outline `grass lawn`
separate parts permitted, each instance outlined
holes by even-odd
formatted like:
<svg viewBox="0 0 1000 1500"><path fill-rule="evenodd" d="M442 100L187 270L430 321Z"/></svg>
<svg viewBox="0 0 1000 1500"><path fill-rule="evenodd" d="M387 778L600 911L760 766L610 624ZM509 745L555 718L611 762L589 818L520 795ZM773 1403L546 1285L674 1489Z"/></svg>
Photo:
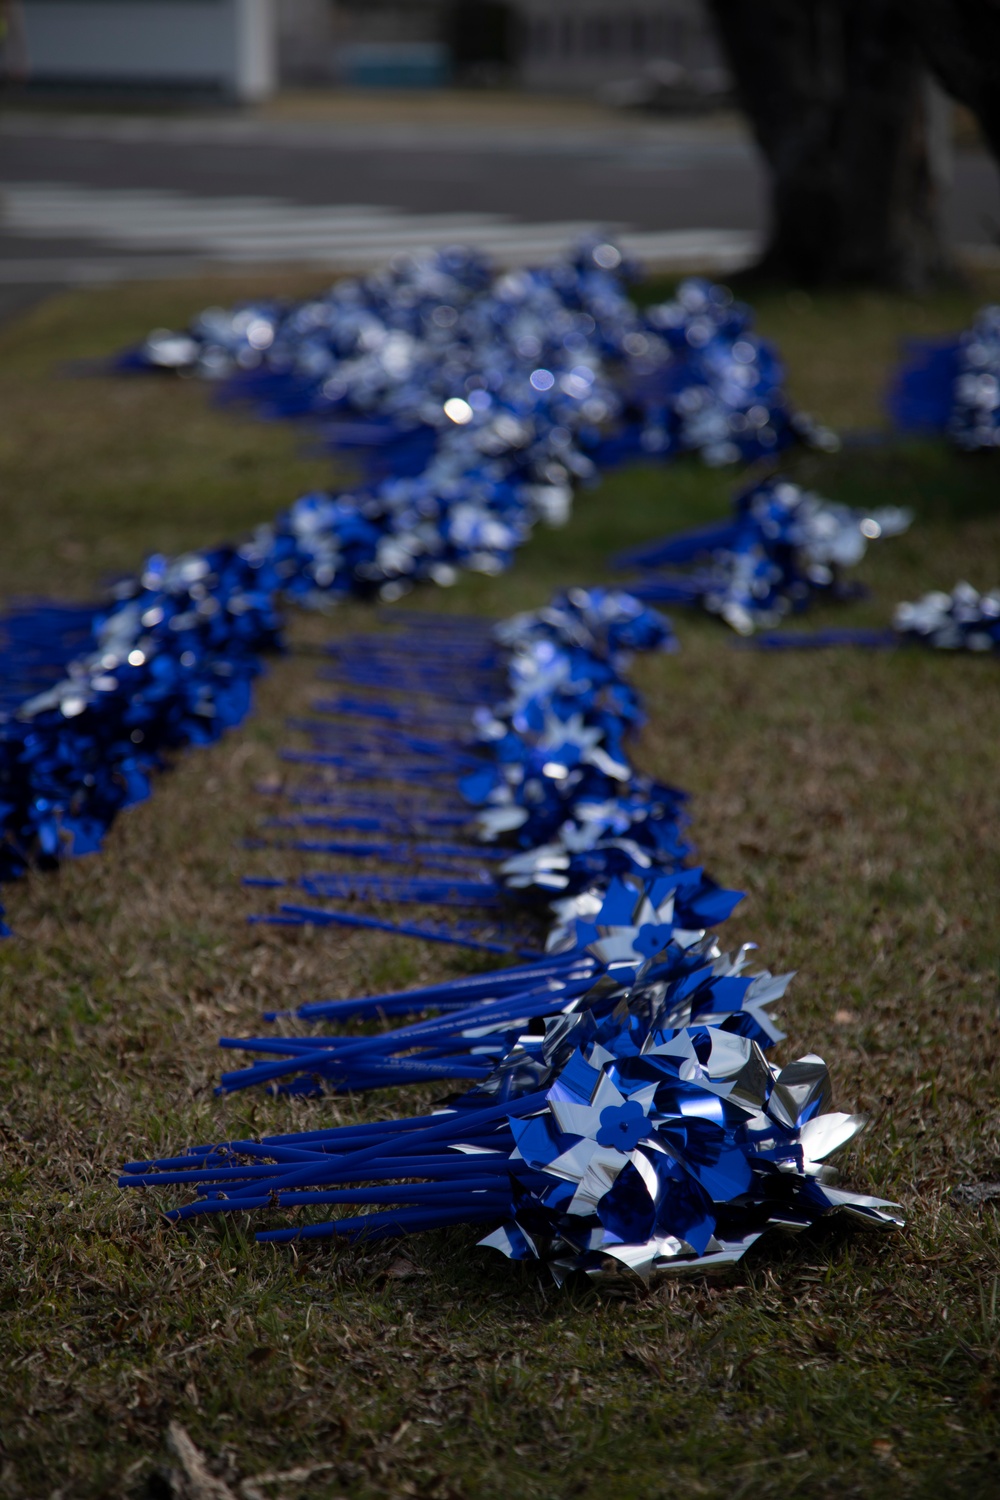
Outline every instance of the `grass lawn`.
<svg viewBox="0 0 1000 1500"><path fill-rule="evenodd" d="M167 1423L180 1422L234 1495L280 1497L534 1497L983 1496L995 1492L1000 1419L998 1212L952 1204L953 1186L1000 1178L997 750L1000 720L995 661L917 653L767 655L738 650L720 624L679 616L680 654L636 664L651 720L635 755L650 771L690 789L699 855L718 880L749 892L727 940L756 939L768 967L800 971L782 1008L785 1060L815 1049L833 1064L837 1107L868 1111L874 1125L843 1164L847 1182L904 1204L907 1230L883 1237L833 1221L801 1239L765 1239L728 1282L662 1283L652 1289L555 1288L452 1232L375 1250L257 1247L242 1222L166 1228L152 1199L115 1188L123 1160L252 1132L302 1129L419 1106L428 1096L317 1100L213 1097L218 1035L257 1031L261 1009L417 982L463 970L462 954L369 933L247 928L262 898L237 884L255 857L239 847L266 807L253 785L277 769L285 716L309 703L316 664L309 645L370 619L354 606L331 619L294 621L295 650L263 678L253 719L215 748L182 757L149 802L121 817L102 853L3 892L18 937L1 945L0 1496L11 1497L167 1496ZM304 434L216 409L197 383L64 378L64 361L105 354L148 329L253 288L304 290L307 280L264 276L65 294L0 332L0 594L87 597L110 571L134 568L143 553L230 537L330 477L327 460L303 454ZM982 587L1000 583L999 465L910 444L791 459L790 471L843 501L909 503L919 515L909 536L872 549L861 570L870 601L815 613L815 623L885 622L895 601L964 577ZM836 427L872 427L898 335L960 327L997 282L922 303L870 296L761 296L760 324L783 344L794 399ZM612 549L723 512L733 477L689 466L621 472L582 496L568 529L539 534L504 579L469 578L425 606L500 614L542 601L554 586L603 578Z"/></svg>

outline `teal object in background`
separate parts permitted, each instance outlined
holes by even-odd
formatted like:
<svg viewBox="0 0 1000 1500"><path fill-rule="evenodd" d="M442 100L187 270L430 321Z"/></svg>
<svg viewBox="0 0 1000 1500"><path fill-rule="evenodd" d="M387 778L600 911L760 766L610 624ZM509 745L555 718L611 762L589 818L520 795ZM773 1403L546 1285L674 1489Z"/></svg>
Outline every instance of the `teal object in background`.
<svg viewBox="0 0 1000 1500"><path fill-rule="evenodd" d="M398 88L431 89L445 86L451 81L452 65L449 51L444 45L433 42L355 43L342 48L339 55L341 81L346 85L361 88Z"/></svg>

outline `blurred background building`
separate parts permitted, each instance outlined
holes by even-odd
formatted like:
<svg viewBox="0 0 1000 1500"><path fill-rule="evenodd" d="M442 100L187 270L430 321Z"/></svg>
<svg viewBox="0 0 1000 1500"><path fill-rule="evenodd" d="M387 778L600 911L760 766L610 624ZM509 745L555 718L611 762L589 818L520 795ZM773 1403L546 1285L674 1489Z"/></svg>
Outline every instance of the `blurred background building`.
<svg viewBox="0 0 1000 1500"><path fill-rule="evenodd" d="M168 93L193 94L249 101L266 98L278 85L274 0L22 0L27 80L31 88L114 91L135 96Z"/></svg>
<svg viewBox="0 0 1000 1500"><path fill-rule="evenodd" d="M523 37L520 72L526 86L542 89L588 91L640 81L645 77L683 84L685 76L693 84L717 82L721 69L720 58L702 0L595 0L520 0L517 9Z"/></svg>
<svg viewBox="0 0 1000 1500"><path fill-rule="evenodd" d="M611 103L671 107L713 102L725 88L725 79L702 0L22 0L32 87L197 93L247 101L265 98L280 86L345 86L359 88L518 87L533 91L604 96Z"/></svg>

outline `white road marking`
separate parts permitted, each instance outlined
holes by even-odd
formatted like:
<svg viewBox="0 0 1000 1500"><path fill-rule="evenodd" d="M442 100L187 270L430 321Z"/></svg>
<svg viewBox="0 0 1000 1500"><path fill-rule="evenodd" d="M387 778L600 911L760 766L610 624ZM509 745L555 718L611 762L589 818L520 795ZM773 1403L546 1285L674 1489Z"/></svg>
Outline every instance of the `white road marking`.
<svg viewBox="0 0 1000 1500"><path fill-rule="evenodd" d="M525 222L494 213L409 213L381 205L305 205L268 197L207 198L166 190L101 189L78 184L0 183L0 225L9 235L41 239L87 239L118 250L180 252L223 263L304 263L336 269L359 269L403 251L417 251L457 244L475 245L505 264L514 265L559 253L594 227L589 221ZM750 260L758 247L758 237L750 232L719 229L644 231L615 224L607 227L628 253L660 267L700 265L713 270L732 270ZM122 260L97 254L66 260L60 269L40 258L37 271L21 274L36 262L0 259L0 281L68 279L70 266L89 267L88 281L104 263L109 279ZM145 257L130 274L157 274Z"/></svg>

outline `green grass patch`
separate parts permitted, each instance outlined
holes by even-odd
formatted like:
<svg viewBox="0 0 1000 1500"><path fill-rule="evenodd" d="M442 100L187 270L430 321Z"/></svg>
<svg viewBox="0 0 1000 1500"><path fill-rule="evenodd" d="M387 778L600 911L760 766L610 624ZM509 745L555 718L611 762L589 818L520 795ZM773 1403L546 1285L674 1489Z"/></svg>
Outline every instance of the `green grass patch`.
<svg viewBox="0 0 1000 1500"><path fill-rule="evenodd" d="M461 972L465 957L375 934L248 929L244 917L268 898L239 887L242 872L276 865L240 847L266 806L252 788L279 771L284 716L303 710L314 690L314 643L371 619L354 605L329 620L296 619L292 651L261 680L255 717L212 749L182 756L148 803L119 819L103 853L4 891L18 937L0 946L0 1130L0 1494L12 1497L162 1496L168 1422L180 1421L234 1494L252 1500L253 1475L314 1471L257 1487L277 1497L555 1497L978 1495L992 1491L1000 1432L997 1211L953 1205L953 1185L1000 1178L996 785L1000 711L995 662L910 653L765 656L738 649L715 621L679 616L680 654L636 663L651 718L636 755L653 773L691 789L695 839L710 871L748 891L729 941L757 940L768 967L800 971L784 1005L785 1059L816 1049L832 1063L839 1107L866 1109L875 1123L844 1166L852 1184L902 1201L909 1228L886 1238L833 1222L800 1239L765 1241L729 1282L554 1291L537 1272L508 1266L458 1230L376 1251L254 1246L247 1222L167 1228L152 1197L119 1194L113 1179L123 1160L248 1133L311 1128L420 1105L427 1094L313 1101L214 1096L218 1036L258 1030L260 1010ZM193 382L68 377L65 361L106 355L155 324L180 323L201 305L258 289L225 281L73 293L48 302L0 335L0 465L5 529L0 594L83 597L154 548L173 551L237 534L330 477L302 429L257 424ZM912 504L920 519L908 537L873 548L860 571L869 600L815 611L815 623L884 623L895 601L964 577L983 587L1000 582L996 464L957 457L938 444L910 443L789 460L792 474L845 502ZM733 476L686 465L622 470L582 495L569 528L538 534L509 575L420 596L420 607L504 613L541 602L553 587L602 578L617 547L725 513ZM893 298L761 296L760 325L782 343L796 400L833 426L872 428L898 336L961 326L991 286L922 303ZM304 291L307 278L270 276L273 290Z"/></svg>

